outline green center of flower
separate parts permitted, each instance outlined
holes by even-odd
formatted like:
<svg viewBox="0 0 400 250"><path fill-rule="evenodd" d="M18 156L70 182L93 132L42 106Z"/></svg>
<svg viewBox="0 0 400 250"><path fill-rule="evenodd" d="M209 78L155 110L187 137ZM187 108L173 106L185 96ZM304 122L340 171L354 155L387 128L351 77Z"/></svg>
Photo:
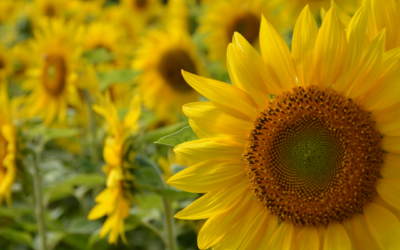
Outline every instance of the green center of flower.
<svg viewBox="0 0 400 250"><path fill-rule="evenodd" d="M255 128L249 136L244 155L246 165L247 175L250 179L252 189L255 195L271 213L277 215L281 221L290 221L296 225L326 225L334 221L341 222L363 211L363 207L370 202L376 194L375 185L383 159L383 151L381 147L381 137L375 128L375 123L372 119L370 113L363 110L358 105L331 89L321 90L317 87L313 86L305 89L300 87L294 88L292 92L277 96L271 101L267 110L262 111L255 123Z"/></svg>
<svg viewBox="0 0 400 250"><path fill-rule="evenodd" d="M45 62L43 67L42 76L42 80L45 90L51 95L55 97L59 96L64 90L66 85L67 77L67 66L65 60L62 56L54 55L49 55L44 58Z"/></svg>
<svg viewBox="0 0 400 250"><path fill-rule="evenodd" d="M195 65L190 56L187 52L177 49L179 50L172 50L168 51L162 55L158 65L158 70L160 74L165 81L170 87L176 91L183 93L193 91L193 89L187 84L182 75L181 70L184 70L191 73L196 74L196 69Z"/></svg>
<svg viewBox="0 0 400 250"><path fill-rule="evenodd" d="M247 13L235 19L229 27L227 32L229 41L231 40L234 34L234 32L237 32L241 34L248 42L252 44L257 41L260 29L260 19L255 16L255 15L251 13Z"/></svg>

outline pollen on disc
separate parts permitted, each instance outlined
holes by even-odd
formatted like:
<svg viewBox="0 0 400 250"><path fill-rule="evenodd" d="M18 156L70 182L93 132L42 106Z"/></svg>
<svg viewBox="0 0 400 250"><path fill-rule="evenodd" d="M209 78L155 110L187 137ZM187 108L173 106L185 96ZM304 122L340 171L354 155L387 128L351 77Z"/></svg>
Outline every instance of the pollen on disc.
<svg viewBox="0 0 400 250"><path fill-rule="evenodd" d="M383 151L381 147L381 136L375 128L375 124L370 113L365 111L351 100L346 99L340 94L330 89L322 90L315 86L304 89L298 86L291 92L276 96L271 102L267 110L262 111L255 123L255 127L249 136L244 154L247 174L250 179L252 190L257 197L271 213L277 215L281 221L290 221L296 225L326 225L332 222L341 222L362 211L364 206L370 202L376 194L375 185L383 159Z"/></svg>

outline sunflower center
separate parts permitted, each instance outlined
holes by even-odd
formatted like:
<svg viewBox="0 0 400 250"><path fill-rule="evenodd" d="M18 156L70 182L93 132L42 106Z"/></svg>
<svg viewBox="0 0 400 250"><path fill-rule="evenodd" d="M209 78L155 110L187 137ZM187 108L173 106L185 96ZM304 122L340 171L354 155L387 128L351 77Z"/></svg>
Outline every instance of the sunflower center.
<svg viewBox="0 0 400 250"><path fill-rule="evenodd" d="M252 44L257 40L260 28L260 19L255 16L255 15L251 13L247 13L234 20L228 29L228 39L231 40L234 34L234 32L237 32L241 34L248 42Z"/></svg>
<svg viewBox="0 0 400 250"><path fill-rule="evenodd" d="M2 133L0 131L0 167L3 166L3 162L5 157L7 153L7 149L8 143L5 139Z"/></svg>
<svg viewBox="0 0 400 250"><path fill-rule="evenodd" d="M56 10L55 6L54 6L50 4L51 5L47 5L45 8L44 14L48 17L54 17L56 14Z"/></svg>
<svg viewBox="0 0 400 250"><path fill-rule="evenodd" d="M5 67L5 63L2 59L1 57L0 60L0 70L4 69Z"/></svg>
<svg viewBox="0 0 400 250"><path fill-rule="evenodd" d="M182 70L192 73L196 74L196 68L194 63L190 57L185 51L181 50L172 50L163 54L160 61L158 65L158 69L160 74L169 85L175 90L179 92L188 92L194 90L186 82L183 77L181 71Z"/></svg>
<svg viewBox="0 0 400 250"><path fill-rule="evenodd" d="M255 128L249 136L244 155L245 159L247 175L250 179L252 191L255 195L271 213L277 215L281 221L290 221L296 225L326 225L332 222L341 222L362 211L364 206L370 202L376 194L375 185L383 159L383 151L381 147L381 136L376 129L370 113L365 111L351 100L347 99L340 94L330 89L322 90L317 87L313 86L308 88L296 87L292 93L286 93L272 100L267 110L262 111L255 123Z"/></svg>
<svg viewBox="0 0 400 250"><path fill-rule="evenodd" d="M50 55L45 57L45 61L42 73L42 81L46 90L50 95L55 96L59 96L64 90L66 85L67 77L67 66L65 61L62 56L54 55Z"/></svg>
<svg viewBox="0 0 400 250"><path fill-rule="evenodd" d="M142 9L146 7L147 5L147 0L135 0L135 1L134 5L135 4L137 8Z"/></svg>

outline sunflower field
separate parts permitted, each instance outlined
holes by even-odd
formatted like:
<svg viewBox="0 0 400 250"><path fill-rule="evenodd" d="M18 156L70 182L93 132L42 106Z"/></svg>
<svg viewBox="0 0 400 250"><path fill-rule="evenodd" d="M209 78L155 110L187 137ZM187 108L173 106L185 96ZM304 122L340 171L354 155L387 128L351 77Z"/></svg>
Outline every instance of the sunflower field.
<svg viewBox="0 0 400 250"><path fill-rule="evenodd" d="M34 0L0 0L0 250L350 250L400 250L400 0Z"/></svg>

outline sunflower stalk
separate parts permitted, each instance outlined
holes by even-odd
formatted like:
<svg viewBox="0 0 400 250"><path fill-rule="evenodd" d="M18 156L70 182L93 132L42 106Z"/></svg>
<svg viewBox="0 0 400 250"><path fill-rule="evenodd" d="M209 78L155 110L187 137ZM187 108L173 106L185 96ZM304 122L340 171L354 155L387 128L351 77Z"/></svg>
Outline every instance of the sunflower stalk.
<svg viewBox="0 0 400 250"><path fill-rule="evenodd" d="M88 115L88 122L89 142L91 150L91 157L92 163L96 166L98 166L99 162L99 158L96 145L95 139L96 137L95 132L95 128L94 113L91 107L92 106L92 102L89 91L85 90L83 93L84 98Z"/></svg>
<svg viewBox="0 0 400 250"><path fill-rule="evenodd" d="M171 250L177 250L177 244L174 232L174 224L173 226L174 220L173 213L171 205L171 202L166 199L163 196L162 201L164 212L164 219L165 227L167 235L168 241L168 249Z"/></svg>
<svg viewBox="0 0 400 250"><path fill-rule="evenodd" d="M46 230L44 218L44 208L43 204L41 183L42 183L41 179L40 172L38 165L36 151L33 155L32 166L33 164L33 175L34 182L35 204L35 210L38 227L38 233L40 238L41 246L41 250L47 250L46 234Z"/></svg>

